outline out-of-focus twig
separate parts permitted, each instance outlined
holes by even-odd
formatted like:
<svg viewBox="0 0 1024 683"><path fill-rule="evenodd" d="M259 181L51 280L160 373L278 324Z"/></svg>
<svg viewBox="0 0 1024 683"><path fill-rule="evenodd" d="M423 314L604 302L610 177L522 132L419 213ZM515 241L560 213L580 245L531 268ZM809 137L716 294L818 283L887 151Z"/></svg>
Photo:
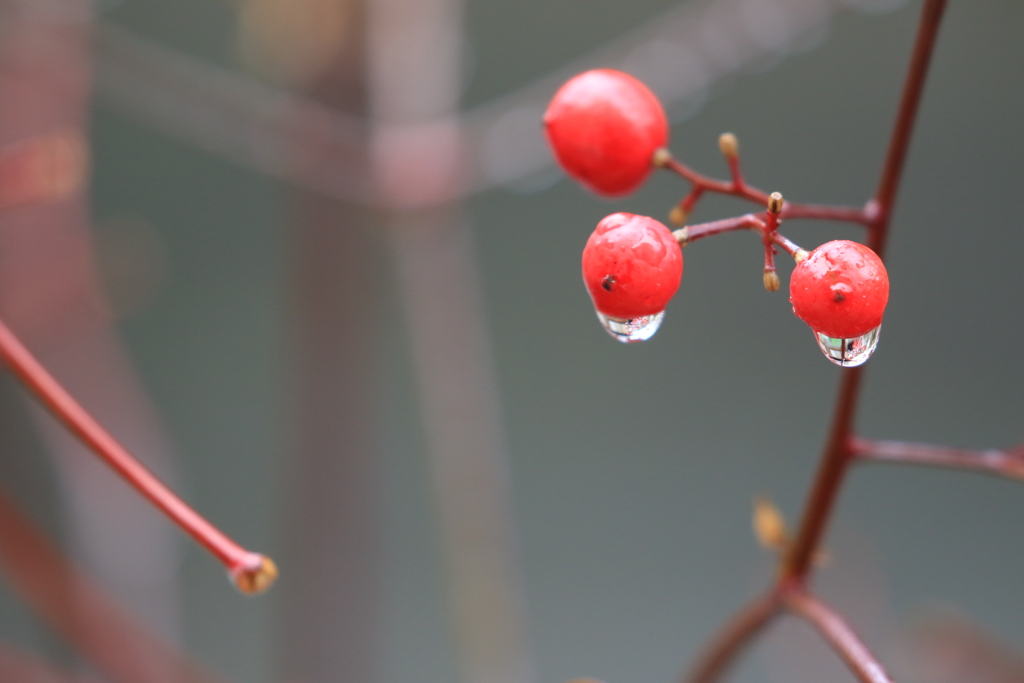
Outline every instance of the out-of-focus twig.
<svg viewBox="0 0 1024 683"><path fill-rule="evenodd" d="M177 649L155 636L67 560L4 493L0 491L0 571L14 591L56 632L65 638L81 656L105 676L120 683L217 683L221 680L207 672Z"/></svg>
<svg viewBox="0 0 1024 683"><path fill-rule="evenodd" d="M302 187L337 199L378 206L386 202L353 159L365 140L370 123L308 99L166 49L108 22L97 33L98 88L105 101L114 108L158 130L197 147ZM550 96L568 76L596 65L622 68L649 84L670 109L698 104L715 81L761 59L786 52L796 42L821 30L838 9L832 0L707 0L681 5L592 52L517 89L460 114L468 168L457 191L460 197L511 183L551 167L552 160L538 123ZM292 126L297 119L309 122L302 130ZM398 124L395 133L409 132ZM856 6L859 0L850 0L844 4Z"/></svg>
<svg viewBox="0 0 1024 683"><path fill-rule="evenodd" d="M898 464L920 465L971 470L992 475L1024 480L1024 446L1003 450L994 449L980 450L959 449L927 444L897 441L875 440L856 438L851 440L851 452L857 458L865 462L880 462Z"/></svg>
<svg viewBox="0 0 1024 683"><path fill-rule="evenodd" d="M785 600L786 608L811 623L862 683L892 683L891 679L871 652L849 626L841 615L819 598L803 590L786 593Z"/></svg>
<svg viewBox="0 0 1024 683"><path fill-rule="evenodd" d="M7 644L0 644L0 680L21 683L103 683L100 679L85 673L75 674L53 665L36 655Z"/></svg>

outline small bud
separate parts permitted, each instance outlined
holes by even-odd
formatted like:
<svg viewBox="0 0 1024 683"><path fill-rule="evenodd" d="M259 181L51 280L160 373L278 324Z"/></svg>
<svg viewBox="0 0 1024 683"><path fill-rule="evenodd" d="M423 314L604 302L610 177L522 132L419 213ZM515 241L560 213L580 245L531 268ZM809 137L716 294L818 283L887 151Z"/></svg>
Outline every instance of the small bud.
<svg viewBox="0 0 1024 683"><path fill-rule="evenodd" d="M688 218L688 214L681 206L677 205L669 212L669 221L674 225L680 226L684 224Z"/></svg>
<svg viewBox="0 0 1024 683"><path fill-rule="evenodd" d="M809 252L806 250L801 248L796 251L793 255L794 261L798 264L809 256Z"/></svg>
<svg viewBox="0 0 1024 683"><path fill-rule="evenodd" d="M261 593L268 589L278 577L278 570L275 563L269 557L260 555L257 566L244 568L231 575L232 580L240 592L249 595L253 595Z"/></svg>
<svg viewBox="0 0 1024 683"><path fill-rule="evenodd" d="M773 192L769 197L767 209L769 213L778 215L781 211L783 206L783 197L781 193L777 192Z"/></svg>
<svg viewBox="0 0 1024 683"><path fill-rule="evenodd" d="M669 150L665 148L657 148L652 155L652 164L656 167L664 167L672 160L672 156Z"/></svg>
<svg viewBox="0 0 1024 683"><path fill-rule="evenodd" d="M771 500L765 497L760 496L755 499L753 519L753 528L755 536L760 545L768 549L777 550L784 548L788 541L788 534L785 522L781 513Z"/></svg>
<svg viewBox="0 0 1024 683"><path fill-rule="evenodd" d="M775 270L764 270L763 280L764 286L767 291L772 292L777 291L780 287L780 280Z"/></svg>
<svg viewBox="0 0 1024 683"><path fill-rule="evenodd" d="M719 146L722 154L728 159L734 159L738 157L738 139L734 134L726 132L719 137Z"/></svg>
<svg viewBox="0 0 1024 683"><path fill-rule="evenodd" d="M681 247L685 247L688 243L690 238L689 233L688 227L683 227L672 232L673 236L674 236Z"/></svg>

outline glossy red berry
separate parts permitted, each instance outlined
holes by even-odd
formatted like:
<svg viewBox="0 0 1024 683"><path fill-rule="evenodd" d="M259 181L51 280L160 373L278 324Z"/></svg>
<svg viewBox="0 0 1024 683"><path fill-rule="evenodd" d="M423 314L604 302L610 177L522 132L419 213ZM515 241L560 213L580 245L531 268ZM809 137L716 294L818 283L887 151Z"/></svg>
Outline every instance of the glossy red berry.
<svg viewBox="0 0 1024 683"><path fill-rule="evenodd" d="M624 195L637 188L646 178L652 168L652 156L655 150L666 145L668 138L668 122L661 103L645 85L628 74L616 70L600 69L579 74L564 84L554 96L544 116L545 130L558 162L569 175L596 193L608 196Z"/></svg>
<svg viewBox="0 0 1024 683"><path fill-rule="evenodd" d="M880 258L869 248L856 242L837 240L819 246L797 265L793 272L790 283L790 298L794 313L817 332L836 339L851 339L865 334L880 326L889 293L889 281L885 267Z"/></svg>
<svg viewBox="0 0 1024 683"><path fill-rule="evenodd" d="M678 288L683 270L682 251L675 237L664 225L653 218L625 213L616 213L602 219L588 240L582 256L583 279L597 310L608 317L625 320L661 313Z"/></svg>

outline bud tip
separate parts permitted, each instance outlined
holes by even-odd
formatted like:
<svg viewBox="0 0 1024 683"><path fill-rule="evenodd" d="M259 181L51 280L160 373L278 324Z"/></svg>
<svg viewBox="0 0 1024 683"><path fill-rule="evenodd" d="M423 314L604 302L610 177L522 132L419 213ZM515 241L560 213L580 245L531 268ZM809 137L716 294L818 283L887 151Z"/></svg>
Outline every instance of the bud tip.
<svg viewBox="0 0 1024 683"><path fill-rule="evenodd" d="M672 156L669 150L665 148L657 148L652 155L652 164L656 167L664 167L672 160Z"/></svg>
<svg viewBox="0 0 1024 683"><path fill-rule="evenodd" d="M738 157L738 138L732 133L727 132L720 135L719 140L719 147L723 155L728 159L734 159Z"/></svg>
<svg viewBox="0 0 1024 683"><path fill-rule="evenodd" d="M233 582L240 592L249 595L254 595L264 592L274 583L278 576L278 569L272 559L264 555L259 555L256 564L232 572L231 577Z"/></svg>
<svg viewBox="0 0 1024 683"><path fill-rule="evenodd" d="M673 236L674 236L681 247L685 247L688 243L690 238L688 226L672 231Z"/></svg>

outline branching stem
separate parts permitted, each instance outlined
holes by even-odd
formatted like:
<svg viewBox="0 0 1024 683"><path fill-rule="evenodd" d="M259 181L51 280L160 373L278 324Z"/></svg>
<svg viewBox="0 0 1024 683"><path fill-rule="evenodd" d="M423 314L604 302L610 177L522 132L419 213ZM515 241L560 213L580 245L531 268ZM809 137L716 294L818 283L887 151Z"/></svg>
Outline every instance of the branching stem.
<svg viewBox="0 0 1024 683"><path fill-rule="evenodd" d="M687 683L713 683L725 671L746 644L777 614L780 604L813 623L863 683L891 683L888 675L837 613L805 590L814 559L851 462L858 458L970 467L1016 476L1021 454L982 457L968 452L903 444L898 447L853 438L853 429L863 373L863 366L844 369L832 421L820 464L795 539L782 564L780 575L772 591L746 606L708 647L693 675L683 680ZM854 222L868 227L868 246L882 256L917 113L946 0L925 0L893 132L875 197L861 209L785 203L781 218L808 218ZM764 206L768 198L764 193L743 183L737 165L731 167L733 183L708 179L674 160L665 166L708 191L737 196ZM759 218L749 215L688 228L691 239L736 229L754 229ZM797 253L793 244L780 235L772 240L791 254Z"/></svg>

